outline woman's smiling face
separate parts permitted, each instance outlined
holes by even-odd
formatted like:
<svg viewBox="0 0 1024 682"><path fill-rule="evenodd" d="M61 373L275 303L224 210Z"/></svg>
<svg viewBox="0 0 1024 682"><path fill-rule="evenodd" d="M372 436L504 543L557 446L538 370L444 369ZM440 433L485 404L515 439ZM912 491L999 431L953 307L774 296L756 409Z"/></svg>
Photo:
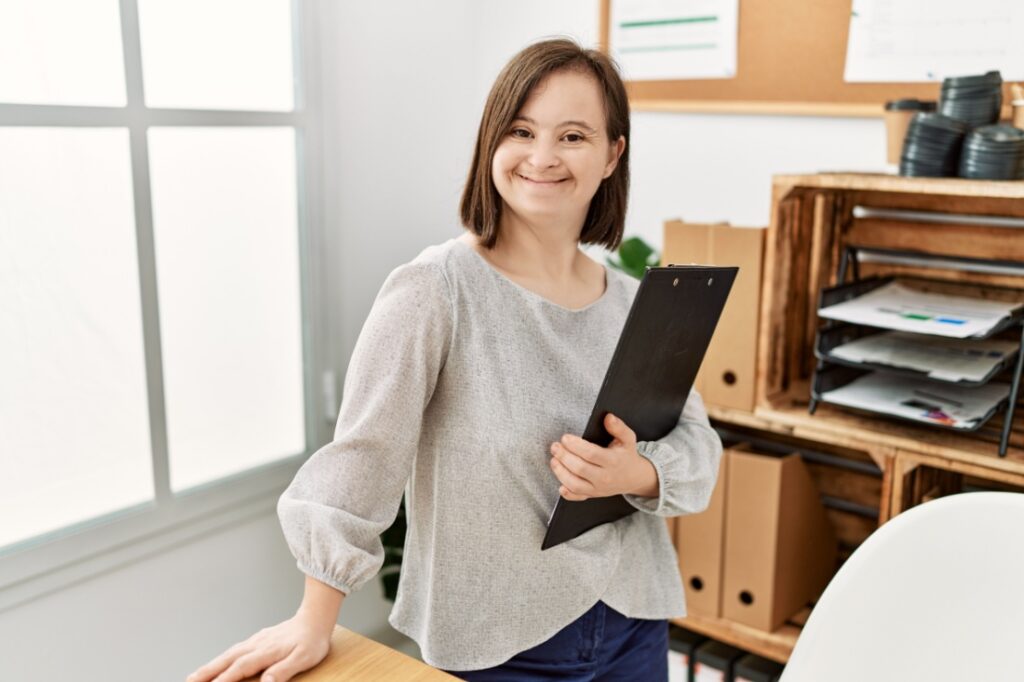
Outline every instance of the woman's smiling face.
<svg viewBox="0 0 1024 682"><path fill-rule="evenodd" d="M547 76L534 88L495 151L491 171L493 181L504 203L504 209L527 221L573 220L582 225L590 202L603 179L611 175L626 142L622 138L614 143L608 139L602 95L595 77L575 71L557 71Z"/></svg>

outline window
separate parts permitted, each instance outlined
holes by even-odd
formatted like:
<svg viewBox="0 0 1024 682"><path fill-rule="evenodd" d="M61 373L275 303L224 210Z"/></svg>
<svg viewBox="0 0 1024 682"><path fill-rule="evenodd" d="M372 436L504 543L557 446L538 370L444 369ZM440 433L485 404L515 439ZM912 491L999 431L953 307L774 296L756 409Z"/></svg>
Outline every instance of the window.
<svg viewBox="0 0 1024 682"><path fill-rule="evenodd" d="M0 610L157 546L269 508L318 438L314 393L314 341L320 333L309 264L317 195L317 114L302 66L313 21L299 0L0 0L0 378Z"/></svg>

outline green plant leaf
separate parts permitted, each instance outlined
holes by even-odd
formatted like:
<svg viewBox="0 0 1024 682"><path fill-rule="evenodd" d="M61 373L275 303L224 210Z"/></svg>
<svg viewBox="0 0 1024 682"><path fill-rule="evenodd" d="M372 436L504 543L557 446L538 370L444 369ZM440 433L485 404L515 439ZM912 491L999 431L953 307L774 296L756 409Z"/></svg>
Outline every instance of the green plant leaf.
<svg viewBox="0 0 1024 682"><path fill-rule="evenodd" d="M607 257L607 264L638 279L642 278L647 267L656 266L660 260L659 254L640 237L631 237L622 241L617 252L618 259Z"/></svg>

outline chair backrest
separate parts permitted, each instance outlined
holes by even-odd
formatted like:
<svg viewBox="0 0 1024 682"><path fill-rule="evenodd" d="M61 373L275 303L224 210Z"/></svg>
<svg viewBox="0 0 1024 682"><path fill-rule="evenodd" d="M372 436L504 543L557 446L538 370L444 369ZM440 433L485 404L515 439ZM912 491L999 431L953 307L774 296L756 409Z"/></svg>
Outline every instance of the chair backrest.
<svg viewBox="0 0 1024 682"><path fill-rule="evenodd" d="M783 674L782 682L946 681L983 680L1024 680L1024 494L1001 492L976 492L947 496L916 506L890 520L863 542L839 570L812 611Z"/></svg>

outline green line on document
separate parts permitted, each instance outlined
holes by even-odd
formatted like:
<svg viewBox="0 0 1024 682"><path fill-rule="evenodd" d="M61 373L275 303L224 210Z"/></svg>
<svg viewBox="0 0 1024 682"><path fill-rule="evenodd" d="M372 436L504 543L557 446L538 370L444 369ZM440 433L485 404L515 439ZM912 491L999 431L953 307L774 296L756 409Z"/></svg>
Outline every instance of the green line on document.
<svg viewBox="0 0 1024 682"><path fill-rule="evenodd" d="M707 16L685 17L649 20L627 21L620 23L620 28L632 28L693 23L705 23L718 21L718 16L714 15Z"/></svg>
<svg viewBox="0 0 1024 682"><path fill-rule="evenodd" d="M700 44L663 45L657 46L640 46L619 48L617 52L624 53L653 52L676 51L682 51L708 49L713 49L717 47L716 43L704 43Z"/></svg>

